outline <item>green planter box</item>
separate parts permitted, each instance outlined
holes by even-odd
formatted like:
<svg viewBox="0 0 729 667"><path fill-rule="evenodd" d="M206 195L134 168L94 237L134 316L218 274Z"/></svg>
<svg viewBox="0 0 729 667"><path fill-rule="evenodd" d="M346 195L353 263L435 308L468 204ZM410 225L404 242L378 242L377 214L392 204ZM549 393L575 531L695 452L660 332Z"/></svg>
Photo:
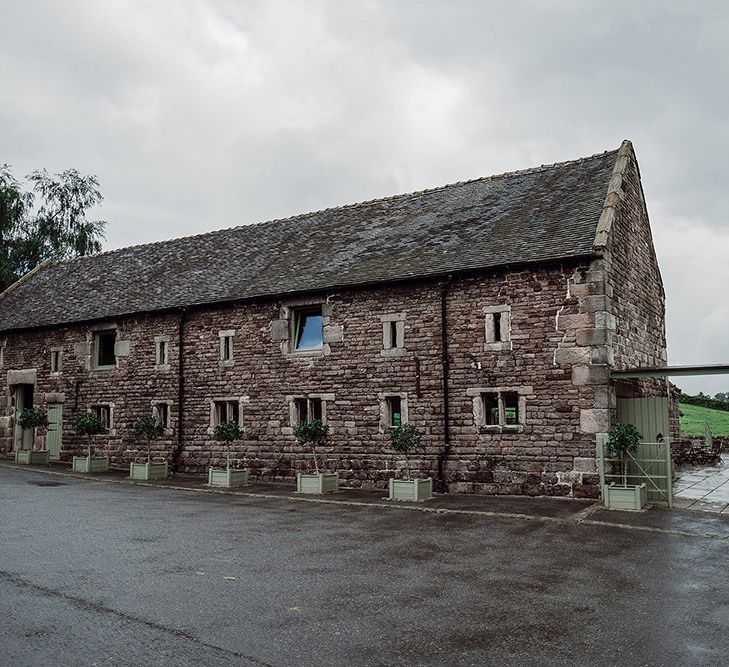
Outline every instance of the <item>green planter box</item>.
<svg viewBox="0 0 729 667"><path fill-rule="evenodd" d="M15 455L15 462L21 464L44 465L49 465L49 454L48 450L16 450Z"/></svg>
<svg viewBox="0 0 729 667"><path fill-rule="evenodd" d="M166 479L168 475L168 466L167 462L159 463L148 462L144 463L130 463L130 478L138 480L151 480Z"/></svg>
<svg viewBox="0 0 729 667"><path fill-rule="evenodd" d="M74 456L72 462L72 468L73 472L82 473L108 472L109 468L109 458L106 456L102 456L82 457Z"/></svg>
<svg viewBox="0 0 729 667"><path fill-rule="evenodd" d="M248 481L249 473L249 468L242 469L220 468L211 467L209 470L208 486L231 487L236 487L245 485Z"/></svg>
<svg viewBox="0 0 729 667"><path fill-rule="evenodd" d="M304 494L323 494L337 492L339 489L339 473L299 474L297 476L297 492Z"/></svg>
<svg viewBox="0 0 729 667"><path fill-rule="evenodd" d="M432 478L408 480L399 480L392 478L389 481L389 500L416 501L423 501L432 497Z"/></svg>
<svg viewBox="0 0 729 667"><path fill-rule="evenodd" d="M614 484L606 485L603 490L604 500L605 506L611 509L632 510L641 510L645 508L647 504L647 498L646 483L638 485L618 485Z"/></svg>

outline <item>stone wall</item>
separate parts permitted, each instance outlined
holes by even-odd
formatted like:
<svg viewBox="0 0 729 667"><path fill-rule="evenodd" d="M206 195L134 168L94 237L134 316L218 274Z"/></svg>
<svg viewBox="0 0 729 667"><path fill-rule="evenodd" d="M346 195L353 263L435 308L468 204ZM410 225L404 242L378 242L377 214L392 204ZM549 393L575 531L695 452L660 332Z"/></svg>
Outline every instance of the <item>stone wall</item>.
<svg viewBox="0 0 729 667"><path fill-rule="evenodd" d="M382 404L387 393L402 396L411 422L423 431L423 450L413 466L423 474L436 475L438 454L444 443L441 346L440 283L431 281L375 289L345 290L307 299L279 300L189 310L184 323L185 398L180 469L201 472L209 465L223 463L228 453L211 434L211 400L224 399L238 402L245 439L231 448L232 461L251 466L254 478L291 479L296 471L311 467L310 456L296 444L290 425L291 401L294 397L322 398L331 432L330 444L323 452L329 467L340 469L344 485L382 487L404 463L389 450L389 436L381 427ZM610 405L606 362L610 353L606 344L609 321L602 309L603 276L594 264L575 262L454 279L446 286L450 359L449 390L451 449L445 463L445 479L453 491L597 496L594 433L604 431ZM132 437L132 424L158 400L169 403L173 426L155 450L173 458L178 434L178 341L180 313L117 319L118 367L110 370L89 369L90 326L82 326L8 335L2 381L6 383L8 369L37 369L35 404L43 406L47 399L64 403L63 459L85 446L72 432L72 419L96 402L114 405L111 434L94 437L95 449L107 451L117 465L147 454ZM306 356L289 353L282 320L291 307L305 301L323 301L325 344L323 353ZM518 392L524 422L516 428L487 428L477 424L479 392L494 389ZM486 311L508 306L510 340L499 347L486 340ZM383 354L383 316L404 323L404 353ZM9 425L1 444L6 452L12 448L13 388L5 384L0 412ZM155 340L162 336L169 340L170 360L165 368L156 365ZM233 362L220 363L220 332L233 336ZM50 374L50 349L63 347L63 373Z"/></svg>

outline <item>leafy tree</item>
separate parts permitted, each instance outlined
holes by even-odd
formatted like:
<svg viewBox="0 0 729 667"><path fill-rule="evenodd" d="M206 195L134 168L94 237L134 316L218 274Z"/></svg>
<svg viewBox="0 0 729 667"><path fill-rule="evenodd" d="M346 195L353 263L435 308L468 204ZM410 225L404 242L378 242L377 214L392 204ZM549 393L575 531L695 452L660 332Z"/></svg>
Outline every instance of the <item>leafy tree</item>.
<svg viewBox="0 0 729 667"><path fill-rule="evenodd" d="M237 422L233 420L234 421L223 421L216 425L213 432L215 439L220 442L224 442L228 445L227 458L227 467L230 468L230 444L235 441L242 439L244 435Z"/></svg>
<svg viewBox="0 0 729 667"><path fill-rule="evenodd" d="M26 189L11 173L9 165L4 164L0 166L0 291L4 290L24 274L48 259L57 260L92 254L100 251L106 222L97 220L87 220L86 211L103 201L97 178L93 175L83 176L73 168L51 176L45 169L37 170L26 177L30 184L30 189Z"/></svg>
<svg viewBox="0 0 729 667"><path fill-rule="evenodd" d="M45 426L47 422L46 414L41 410L37 408L25 408L20 413L18 417L18 423L22 429L28 429Z"/></svg>
<svg viewBox="0 0 729 667"><path fill-rule="evenodd" d="M134 434L136 438L147 443L148 457L148 462L151 457L151 441L158 439L164 435L164 425L151 416L142 416L133 425Z"/></svg>
<svg viewBox="0 0 729 667"><path fill-rule="evenodd" d="M391 434L391 446L397 452L403 454L405 461L405 478L409 480L410 474L408 456L410 452L419 446L421 437L420 431L414 425L408 424L403 424L392 429Z"/></svg>
<svg viewBox="0 0 729 667"><path fill-rule="evenodd" d="M87 437L87 455L90 459L92 455L91 442L91 436L103 433L105 429L101 420L96 414L88 412L77 416L74 421L74 427L77 435Z"/></svg>
<svg viewBox="0 0 729 667"><path fill-rule="evenodd" d="M634 425L622 423L616 423L608 433L607 450L609 456L618 457L620 460L621 473L623 477L623 486L627 484L627 454L636 452L642 435Z"/></svg>
<svg viewBox="0 0 729 667"><path fill-rule="evenodd" d="M317 447L324 444L328 436L329 430L329 426L324 424L319 418L312 420L305 420L295 427L294 434L299 444L310 446L313 456L316 473L319 474L319 469L317 457Z"/></svg>

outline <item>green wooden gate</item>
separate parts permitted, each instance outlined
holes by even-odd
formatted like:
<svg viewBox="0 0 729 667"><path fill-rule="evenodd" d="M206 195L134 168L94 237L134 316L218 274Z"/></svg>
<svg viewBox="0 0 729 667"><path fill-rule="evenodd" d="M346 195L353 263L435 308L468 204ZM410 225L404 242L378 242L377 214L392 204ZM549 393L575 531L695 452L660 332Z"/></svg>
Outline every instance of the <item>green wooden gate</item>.
<svg viewBox="0 0 729 667"><path fill-rule="evenodd" d="M669 432L668 397L654 398L617 398L617 418L618 422L634 424L641 433L642 440L636 453L629 455L627 469L627 484L646 483L647 497L649 503L671 507L673 503L672 478L673 473ZM608 458L606 454L606 436L601 436L598 440L598 464L602 486L613 482L622 484L622 477L619 473L617 464L619 460Z"/></svg>
<svg viewBox="0 0 729 667"><path fill-rule="evenodd" d="M48 405L48 420L46 442L46 447L49 453L50 459L59 459L62 442L62 426L63 404L57 403Z"/></svg>

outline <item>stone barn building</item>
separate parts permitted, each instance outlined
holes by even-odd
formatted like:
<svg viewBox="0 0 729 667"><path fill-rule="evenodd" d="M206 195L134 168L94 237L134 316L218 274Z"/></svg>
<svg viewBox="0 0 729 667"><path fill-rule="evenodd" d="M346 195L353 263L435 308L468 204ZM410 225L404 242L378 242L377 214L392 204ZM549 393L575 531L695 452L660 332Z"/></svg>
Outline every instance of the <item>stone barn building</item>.
<svg viewBox="0 0 729 667"><path fill-rule="evenodd" d="M121 249L69 261L45 263L0 295L0 446L4 452L48 444L52 457L67 460L86 446L73 432L73 418L87 410L99 414L108 430L94 438L94 447L120 466L141 455L131 429L138 417L154 413L165 425L165 437L155 446L179 471L202 472L225 456L211 434L217 421L237 419L246 436L233 446L232 460L251 467L253 479L289 479L312 464L291 433L299 420L320 416L332 429L326 451L327 468L338 469L344 486L382 487L403 465L389 447L389 428L407 421L424 434L415 466L442 490L496 494L600 495L595 466L596 435L607 431L614 417L615 389L610 380L610 369L665 365L664 296L635 154L628 140L619 149L576 160L191 237ZM33 435L15 427L14 415L31 404L49 412L50 426Z"/></svg>

